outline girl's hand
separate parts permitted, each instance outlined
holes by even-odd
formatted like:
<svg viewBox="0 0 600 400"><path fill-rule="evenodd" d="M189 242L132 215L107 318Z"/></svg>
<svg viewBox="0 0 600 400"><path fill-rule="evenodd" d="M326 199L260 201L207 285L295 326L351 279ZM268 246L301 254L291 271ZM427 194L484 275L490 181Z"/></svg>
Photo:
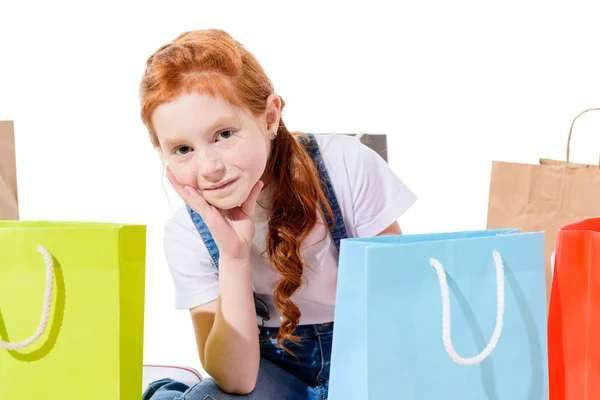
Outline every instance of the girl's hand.
<svg viewBox="0 0 600 400"><path fill-rule="evenodd" d="M199 191L189 186L183 186L177 180L171 170L167 166L167 177L179 196L195 211L201 216L211 233L216 243L222 257L226 257L231 260L248 260L255 231L254 218L256 203L264 184L259 180L252 189L247 200L239 207L229 210L218 209L207 202Z"/></svg>

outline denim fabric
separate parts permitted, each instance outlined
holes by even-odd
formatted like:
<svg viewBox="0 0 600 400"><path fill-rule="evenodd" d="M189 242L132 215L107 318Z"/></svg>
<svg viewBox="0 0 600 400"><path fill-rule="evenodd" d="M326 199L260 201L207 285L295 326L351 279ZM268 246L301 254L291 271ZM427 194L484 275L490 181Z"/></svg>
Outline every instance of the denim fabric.
<svg viewBox="0 0 600 400"><path fill-rule="evenodd" d="M319 174L321 186L324 193L327 198L334 215L335 221L335 226L330 231L331 237L339 254L341 240L347 238L347 233L340 207L322 157L315 136L307 133L308 141L301 137L298 139L304 147L317 167ZM214 265L218 268L219 260L219 250L207 226L200 215L187 205L186 205L188 212L202 239L213 261ZM262 300L255 296L255 306L257 315L264 321L269 320L268 307ZM326 222L331 226L331 216L325 211Z"/></svg>
<svg viewBox="0 0 600 400"><path fill-rule="evenodd" d="M294 352L294 357L277 346L275 338L279 328L260 328L260 340L261 360L256 389L248 395L230 395L220 390L213 379L209 378L197 384L190 388L183 384L169 379L165 379L152 383L147 389L143 396L143 400L224 400L237 399L260 400L326 400L328 395L329 376L333 330L333 323L328 324L306 325L297 327L295 334L301 337L300 344L285 343L286 347Z"/></svg>
<svg viewBox="0 0 600 400"><path fill-rule="evenodd" d="M218 268L219 260L219 251L210 231L200 215L191 208L190 206L186 204L186 207L190 216L204 243L215 266Z"/></svg>
<svg viewBox="0 0 600 400"><path fill-rule="evenodd" d="M277 345L276 338L279 328L275 327L261 328L260 333L261 357L268 360L299 378L307 385L311 387L321 387L326 399L329 377L333 330L334 323L303 325L296 328L294 334L302 338L298 344L287 342L283 343L294 355L288 353Z"/></svg>
<svg viewBox="0 0 600 400"><path fill-rule="evenodd" d="M340 207L336 196L328 173L321 155L319 147L314 135L308 133L307 135L309 139L307 143L304 138L299 137L299 141L303 144L307 152L311 157L319 172L320 181L322 190L326 197L334 214L335 222L334 228L330 230L331 237L339 254L341 240L348 237ZM331 226L331 219L324 206L323 208L327 224Z"/></svg>

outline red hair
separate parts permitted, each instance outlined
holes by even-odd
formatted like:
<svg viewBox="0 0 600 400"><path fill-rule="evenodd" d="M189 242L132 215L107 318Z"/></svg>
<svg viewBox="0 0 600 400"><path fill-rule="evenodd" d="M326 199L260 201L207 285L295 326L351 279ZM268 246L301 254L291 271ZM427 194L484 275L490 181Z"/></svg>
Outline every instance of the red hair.
<svg viewBox="0 0 600 400"><path fill-rule="evenodd" d="M152 114L159 105L168 102L185 93L203 93L220 96L234 105L247 109L256 117L265 115L268 97L274 93L273 85L261 66L251 53L223 30L201 30L183 33L172 42L159 48L147 61L146 70L140 85L141 116L150 133L151 140L155 147L159 147L152 121ZM301 316L300 310L290 298L301 285L305 263L300 253L300 246L318 222L320 216L322 221L326 221L323 206L334 222L332 210L321 188L318 170L310 157L295 136L304 135L300 133L290 133L281 119L276 137L273 142L271 156L266 167L266 174L273 178L277 188L269 221L266 252L273 268L282 276L273 294L275 307L284 317L277 340L278 344L285 349L284 340L296 341L300 338L293 335ZM282 99L282 108L286 105Z"/></svg>

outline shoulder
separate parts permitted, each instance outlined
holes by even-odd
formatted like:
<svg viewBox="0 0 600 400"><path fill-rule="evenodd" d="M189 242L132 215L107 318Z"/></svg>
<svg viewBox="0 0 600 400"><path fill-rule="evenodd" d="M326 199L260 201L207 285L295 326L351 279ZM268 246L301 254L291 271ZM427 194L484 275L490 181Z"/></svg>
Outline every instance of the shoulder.
<svg viewBox="0 0 600 400"><path fill-rule="evenodd" d="M377 235L401 216L416 200L416 196L392 170L382 156L366 145L362 143L358 137L346 135L316 135L316 139L322 154L323 161L328 171L335 192L341 204L343 214L351 235L360 237Z"/></svg>
<svg viewBox="0 0 600 400"><path fill-rule="evenodd" d="M331 163L345 161L355 161L358 157L360 150L364 146L356 136L337 134L321 134L319 135L315 135L315 138L322 156L325 162Z"/></svg>
<svg viewBox="0 0 600 400"><path fill-rule="evenodd" d="M362 143L358 137L353 135L335 134L327 135L315 135L316 140L319 147L322 159L327 169L334 184L338 181L342 180L344 184L354 185L361 174L380 174L383 170L386 174L391 172L390 168L382 156L368 146Z"/></svg>
<svg viewBox="0 0 600 400"><path fill-rule="evenodd" d="M333 184L347 184L351 181L364 149L370 150L360 142L360 140L354 136L339 134L320 134L314 136L318 145L321 157L329 174Z"/></svg>

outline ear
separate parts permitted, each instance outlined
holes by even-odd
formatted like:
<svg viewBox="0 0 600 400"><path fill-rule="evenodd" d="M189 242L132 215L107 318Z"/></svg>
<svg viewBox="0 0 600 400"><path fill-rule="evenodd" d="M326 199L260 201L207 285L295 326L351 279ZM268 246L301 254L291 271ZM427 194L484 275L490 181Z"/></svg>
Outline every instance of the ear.
<svg viewBox="0 0 600 400"><path fill-rule="evenodd" d="M268 137L273 137L277 131L279 126L281 115L281 111L282 101L280 96L276 94L273 94L268 97L267 102L265 114L266 130Z"/></svg>

